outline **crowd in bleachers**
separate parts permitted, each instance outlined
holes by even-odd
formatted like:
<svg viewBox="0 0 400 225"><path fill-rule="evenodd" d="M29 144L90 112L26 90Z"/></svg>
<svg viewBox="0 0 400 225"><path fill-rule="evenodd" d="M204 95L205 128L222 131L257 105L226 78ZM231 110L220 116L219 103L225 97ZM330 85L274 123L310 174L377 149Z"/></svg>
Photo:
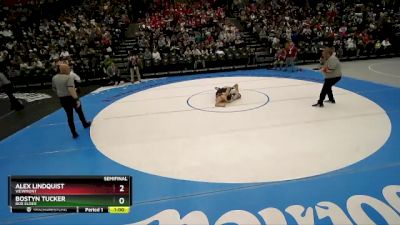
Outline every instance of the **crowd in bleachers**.
<svg viewBox="0 0 400 225"><path fill-rule="evenodd" d="M254 34L267 45L270 53L273 54L283 47L288 41L293 41L300 50L303 57L314 58L319 57L319 51L322 47L327 45L335 47L337 53L339 57L346 56L355 56L387 53L393 50L393 46L398 38L400 33L399 8L387 5L386 1L333 1L323 0L310 7L295 5L292 0L274 0L270 1L253 3L241 8L239 15L241 22L246 29Z"/></svg>
<svg viewBox="0 0 400 225"><path fill-rule="evenodd" d="M37 15L33 15L29 5L23 5L19 4L1 9L0 36L1 49L0 58L1 70L9 74L9 76L18 76L24 79L29 79L37 75L41 76L45 73L51 76L55 73L57 64L61 61L66 61L73 66L75 70L86 70L84 74L87 74L96 70L105 55L112 55L114 46L123 38L123 31L130 22L127 12L126 5L127 1L113 0L103 1L101 5L95 0L86 0L78 6L71 6L71 8L65 9L55 18L46 18L45 15L38 20ZM16 21L12 17L17 13L20 20Z"/></svg>
<svg viewBox="0 0 400 225"><path fill-rule="evenodd" d="M145 67L161 65L179 64L196 69L200 64L203 68L212 61L216 61L220 57L226 54L228 50L235 50L244 47L242 38L238 28L233 24L226 20L224 8L215 7L210 3L206 1L201 1L191 5L179 3L154 13L149 13L140 24L140 31L137 35L137 50L142 58Z"/></svg>
<svg viewBox="0 0 400 225"><path fill-rule="evenodd" d="M295 4L293 0L278 0L262 1L246 4L241 1L235 1L239 12L238 16L244 30L254 34L265 47L267 56L277 56L280 51L288 51L289 43L293 42L298 50L297 58L314 60L319 58L322 47L329 46L334 47L339 57L365 56L387 54L399 51L400 21L399 8L387 4L385 0L379 1L333 1L323 0L312 6ZM177 59L182 59L181 64L187 61L185 68L197 68L198 64L210 66L213 54L222 59L231 59L251 56L253 49L246 47L238 27L224 19L225 13L224 9L213 7L210 3L203 1L198 4L188 6L184 4L177 4L146 16L142 24L142 31L139 36L138 47L142 59L147 60L147 67L161 65L165 69L167 65L174 64ZM209 62L204 64L204 59ZM248 62L253 60L243 60Z"/></svg>
<svg viewBox="0 0 400 225"><path fill-rule="evenodd" d="M162 5L147 12L145 17L139 20L139 28L129 56L124 57L123 67L135 73L153 72L171 70L194 69L217 66L256 63L257 51L265 51L268 56L275 56L282 62L288 53L289 43L293 43L297 50L295 57L315 60L319 58L321 49L325 46L334 46L337 56L355 56L399 52L400 16L398 5L387 5L385 0L374 1L338 0L330 0L312 1L312 6L297 4L292 0L261 0L254 2L234 1L234 7L224 7L216 1L208 0L202 0L189 3L179 3ZM54 75L58 63L66 61L84 78L107 75L107 69L112 65L114 53L124 37L125 30L130 23L129 16L129 0L84 0L83 2L70 0L78 5L63 8L51 18L39 10L31 10L35 1L29 1L24 5L18 4L0 9L0 69L12 77L18 77L24 80L33 78L37 75ZM249 47L243 32L252 34L263 47L259 48ZM232 8L237 9L237 19L241 22L241 27L235 18L227 18L226 14L233 15Z"/></svg>

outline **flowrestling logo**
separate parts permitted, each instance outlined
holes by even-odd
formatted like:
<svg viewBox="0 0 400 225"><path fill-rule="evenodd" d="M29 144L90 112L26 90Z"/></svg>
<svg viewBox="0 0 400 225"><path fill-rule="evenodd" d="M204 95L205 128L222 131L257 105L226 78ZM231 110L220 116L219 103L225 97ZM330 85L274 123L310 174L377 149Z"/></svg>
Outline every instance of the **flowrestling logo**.
<svg viewBox="0 0 400 225"><path fill-rule="evenodd" d="M400 224L400 185L389 185L382 189L383 198L379 199L366 195L354 195L348 198L346 204L346 209L343 209L333 202L327 201L322 201L318 203L313 207L305 207L301 205L291 205L283 210L273 207L267 207L257 212L258 216L246 210L232 210L222 214L214 223L210 222L206 214L201 211L194 211L190 212L185 215L181 215L178 210L172 209L164 210L149 218L136 223L128 224L131 225L155 224L156 221L160 225L208 225L212 224L219 225L227 224L248 225L276 224L283 225L289 224L288 221L290 216L298 225L304 225L321 224L317 221L329 219L333 225L362 224L377 224L374 216L368 214L365 209L369 208L375 211L375 216L378 215L385 220L387 224Z"/></svg>

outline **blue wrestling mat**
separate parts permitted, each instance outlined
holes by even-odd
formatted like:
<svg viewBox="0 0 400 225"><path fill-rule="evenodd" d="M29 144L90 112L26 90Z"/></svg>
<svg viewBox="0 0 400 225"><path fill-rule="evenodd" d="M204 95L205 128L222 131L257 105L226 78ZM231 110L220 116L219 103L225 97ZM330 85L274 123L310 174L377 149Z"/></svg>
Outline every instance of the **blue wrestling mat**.
<svg viewBox="0 0 400 225"><path fill-rule="evenodd" d="M388 139L376 151L360 160L339 169L303 177L261 182L225 182L187 179L171 176L156 175L150 171L131 168L126 160L120 163L107 157L97 148L89 131L83 129L75 113L79 139L71 139L64 111L59 110L0 142L1 153L0 158L0 224L41 224L86 224L177 224L211 224L261 224L400 224L400 88L343 77L337 87L356 94L368 100L382 108L389 119ZM66 214L20 213L11 213L8 204L8 176L41 176L44 175L54 176L63 175L69 176L82 175L90 176L105 175L130 175L132 179L132 205L128 214L96 214L70 213ZM306 70L293 73L267 70L251 70L156 79L88 95L82 99L85 114L88 119L93 120L100 112L123 98L166 85L203 79L240 77L263 78L282 78L316 83L318 91L322 86L322 76L316 72ZM335 106L328 106L322 109L310 107L317 99L319 91L305 103L313 113L324 113ZM274 96L267 90L268 104L259 104L265 108L274 103ZM364 132L346 134L347 139L350 143L353 137L363 137ZM363 144L355 143L352 151L356 152L362 150ZM221 162L229 160L229 154L218 158ZM190 110L195 110L188 106L186 97L182 104ZM196 90L187 96L192 96L203 92ZM278 171L260 171L267 174L273 174ZM209 116L210 112L198 112L202 115ZM256 107L250 111L242 112L249 113L260 109ZM241 173L241 167L238 163L237 174ZM305 144L317 140L304 140ZM113 138L113 131L106 134ZM364 131L375 130L373 126ZM313 162L318 163L319 158L314 158ZM212 167L203 169L213 171ZM302 166L300 158L298 164Z"/></svg>

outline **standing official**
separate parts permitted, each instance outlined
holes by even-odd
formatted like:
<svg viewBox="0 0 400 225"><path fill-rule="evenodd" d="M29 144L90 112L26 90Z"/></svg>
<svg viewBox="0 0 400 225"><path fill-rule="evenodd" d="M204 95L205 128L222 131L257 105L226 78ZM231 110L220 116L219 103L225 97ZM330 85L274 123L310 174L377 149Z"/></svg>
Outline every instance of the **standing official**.
<svg viewBox="0 0 400 225"><path fill-rule="evenodd" d="M336 102L334 98L332 90L332 86L336 84L341 78L342 75L340 62L339 60L335 55L332 49L333 48L325 48L323 52L322 51L322 56L321 61L325 63L321 70L322 74L324 75L325 79L320 95L318 102L311 106L318 107L323 107L324 105L323 103L325 99L325 98L327 94L329 99L327 102L333 103L337 103Z"/></svg>
<svg viewBox="0 0 400 225"><path fill-rule="evenodd" d="M60 102L65 111L67 115L69 128L70 128L73 138L76 138L80 135L76 132L73 115L74 108L79 117L84 128L90 127L91 123L86 121L78 95L77 95L74 83L74 78L70 74L70 67L65 64L59 65L60 73L56 75L52 78L52 83L53 89L57 94L60 100Z"/></svg>

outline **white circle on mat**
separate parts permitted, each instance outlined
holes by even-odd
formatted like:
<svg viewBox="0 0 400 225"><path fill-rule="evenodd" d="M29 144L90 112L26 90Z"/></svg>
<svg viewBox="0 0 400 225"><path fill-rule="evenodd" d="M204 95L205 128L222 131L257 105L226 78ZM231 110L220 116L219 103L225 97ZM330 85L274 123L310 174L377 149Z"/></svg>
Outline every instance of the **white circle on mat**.
<svg viewBox="0 0 400 225"><path fill-rule="evenodd" d="M334 87L337 104L326 103L324 108L310 107L317 100L322 84L308 81L283 78L263 77L219 77L180 82L156 87L130 95L113 103L98 114L93 121L91 129L91 137L98 150L111 159L130 168L151 174L170 178L208 182L235 183L264 182L289 180L313 176L344 168L366 158L380 149L390 136L391 124L387 114L382 108L372 101L351 91ZM231 113L212 113L194 109L187 104L187 100L196 93L206 92L213 93L214 87L230 85L239 83L239 89L252 90L269 95L269 103L257 109ZM243 92L242 98L235 103L236 107L258 105L266 100L258 95L247 95ZM214 105L213 98L209 98L209 106Z"/></svg>
<svg viewBox="0 0 400 225"><path fill-rule="evenodd" d="M241 95L246 96L246 99L251 99L251 102L246 101L246 105L239 99L228 104L224 107L215 107L215 94L216 90L210 90L197 93L189 97L187 101L187 104L194 109L195 109L207 112L227 113L238 112L242 112L257 109L264 106L269 102L269 98L267 94L256 90L249 90L243 89L245 90L240 90Z"/></svg>

